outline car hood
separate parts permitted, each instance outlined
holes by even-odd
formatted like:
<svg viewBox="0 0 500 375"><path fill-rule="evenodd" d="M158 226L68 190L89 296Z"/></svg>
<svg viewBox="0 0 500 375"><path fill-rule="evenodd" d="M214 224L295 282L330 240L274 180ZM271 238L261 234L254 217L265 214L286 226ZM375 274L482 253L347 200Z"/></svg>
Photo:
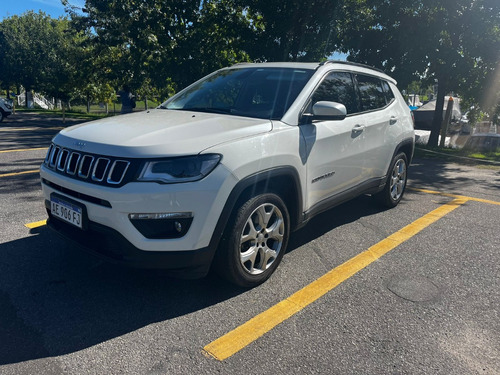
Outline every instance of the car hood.
<svg viewBox="0 0 500 375"><path fill-rule="evenodd" d="M196 154L215 145L258 134L268 132L273 128L270 120L215 114L185 111L156 109L149 111L111 117L74 126L64 129L54 138L54 142L61 146L86 152L91 153L123 157L151 157L174 156Z"/></svg>

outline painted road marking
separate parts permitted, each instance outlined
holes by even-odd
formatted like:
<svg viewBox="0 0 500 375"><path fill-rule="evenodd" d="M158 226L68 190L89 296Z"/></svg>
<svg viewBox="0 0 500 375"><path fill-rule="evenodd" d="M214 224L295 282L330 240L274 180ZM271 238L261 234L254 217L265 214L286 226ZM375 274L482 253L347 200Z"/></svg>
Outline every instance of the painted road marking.
<svg viewBox="0 0 500 375"><path fill-rule="evenodd" d="M457 199L465 199L478 202L492 204L496 205L500 205L500 202L491 200L484 199L465 196L441 192L432 190L415 188L411 187L408 187L409 190L426 193L429 194L441 195L442 196L449 197Z"/></svg>
<svg viewBox="0 0 500 375"><path fill-rule="evenodd" d="M29 131L48 130L61 130L65 128L63 127L31 127L27 128L1 128L0 131L12 132L15 131Z"/></svg>
<svg viewBox="0 0 500 375"><path fill-rule="evenodd" d="M0 151L0 153L20 152L30 151L43 150L47 150L48 147L41 147L39 148L34 148L22 149L4 150Z"/></svg>
<svg viewBox="0 0 500 375"><path fill-rule="evenodd" d="M441 206L425 215L398 231L319 278L294 294L221 337L217 339L203 348L205 353L220 361L227 359L259 338L281 323L306 307L367 266L412 237L430 225L470 200L466 197L455 199L448 203Z"/></svg>
<svg viewBox="0 0 500 375"><path fill-rule="evenodd" d="M7 177L16 176L20 175L27 174L39 173L39 169L35 169L37 170L31 170L19 172L9 173L4 174L0 174L0 178Z"/></svg>
<svg viewBox="0 0 500 375"><path fill-rule="evenodd" d="M28 229L33 229L46 225L46 220L41 220L41 221L25 224L25 227L30 228Z"/></svg>

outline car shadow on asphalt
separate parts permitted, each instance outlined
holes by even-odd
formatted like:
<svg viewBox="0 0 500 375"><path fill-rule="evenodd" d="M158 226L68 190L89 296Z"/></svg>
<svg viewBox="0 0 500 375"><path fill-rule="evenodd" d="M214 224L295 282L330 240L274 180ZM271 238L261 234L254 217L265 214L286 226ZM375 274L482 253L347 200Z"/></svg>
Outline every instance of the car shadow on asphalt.
<svg viewBox="0 0 500 375"><path fill-rule="evenodd" d="M496 176L492 179L485 180L481 178L477 179L470 173L465 174L461 166L465 164L464 160L458 159L452 161L439 158L415 158L412 163L409 170L409 186L420 188L426 188L441 191L446 190L447 193L451 193L462 194L472 187L480 186L489 189L497 190L500 185L500 167L498 171L492 170L491 175ZM477 167L478 163L472 164L469 161L468 165Z"/></svg>
<svg viewBox="0 0 500 375"><path fill-rule="evenodd" d="M373 197L365 195L349 201L322 213L314 217L303 227L292 234L289 243L287 252L290 252L320 237L339 226L354 222L360 218L370 216L381 212L387 209L378 203Z"/></svg>
<svg viewBox="0 0 500 375"><path fill-rule="evenodd" d="M31 231L31 235L0 245L0 338L0 365L72 353L129 333L154 323L165 321L202 310L246 292L247 290L236 287L213 275L199 280L183 280L171 278L160 270L141 270L105 263L73 247L53 233L49 228L43 226ZM306 227L291 235L290 252L338 226L351 222L362 216L380 212L381 208L372 202L370 197L362 197L322 214L312 220Z"/></svg>
<svg viewBox="0 0 500 375"><path fill-rule="evenodd" d="M35 230L35 234L0 245L0 343L0 365L15 363L51 356L57 356L75 352L123 335L157 322L161 322L195 312L229 299L245 291L212 276L199 280L181 280L168 277L162 271L134 269L106 263L73 248L44 226Z"/></svg>
<svg viewBox="0 0 500 375"><path fill-rule="evenodd" d="M0 178L0 196L2 195L17 194L18 198L30 200L33 192L40 191L40 201L43 203L41 199L41 187L40 176L38 172L40 165L37 163L26 165L16 166L16 169L3 172L1 173L21 173L26 170L36 170L36 172L14 176L10 176L5 178Z"/></svg>

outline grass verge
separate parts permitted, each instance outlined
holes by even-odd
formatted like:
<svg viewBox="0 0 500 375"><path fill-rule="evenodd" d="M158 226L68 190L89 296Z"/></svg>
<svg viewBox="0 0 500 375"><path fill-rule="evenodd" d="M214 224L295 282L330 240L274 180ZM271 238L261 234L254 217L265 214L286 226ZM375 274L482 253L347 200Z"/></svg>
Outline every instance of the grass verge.
<svg viewBox="0 0 500 375"><path fill-rule="evenodd" d="M104 113L85 113L77 111L66 111L65 114L66 118L87 119L91 120L92 119L97 119L113 115L112 113L108 114ZM21 112L37 113L57 117L63 117L63 114L61 110L54 110L36 109L16 108L16 112Z"/></svg>
<svg viewBox="0 0 500 375"><path fill-rule="evenodd" d="M439 158L462 163L471 164L490 164L496 166L500 166L500 151L495 152L483 153L476 151L462 149L440 148L435 148L418 145L415 149L415 156L423 158Z"/></svg>

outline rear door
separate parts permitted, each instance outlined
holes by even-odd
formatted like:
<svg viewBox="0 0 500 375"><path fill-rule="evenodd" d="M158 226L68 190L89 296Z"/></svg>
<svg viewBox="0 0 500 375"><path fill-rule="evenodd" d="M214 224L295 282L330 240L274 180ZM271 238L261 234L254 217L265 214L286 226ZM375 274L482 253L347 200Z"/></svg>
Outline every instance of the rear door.
<svg viewBox="0 0 500 375"><path fill-rule="evenodd" d="M375 179L384 176L387 172L388 165L392 158L394 150L394 145L397 144L397 139L399 124L401 114L398 114L398 107L395 101L394 96L387 82L377 77L363 74L356 74L355 77L359 91L361 109L362 113L360 116L364 119L364 153L362 173L363 180Z"/></svg>

